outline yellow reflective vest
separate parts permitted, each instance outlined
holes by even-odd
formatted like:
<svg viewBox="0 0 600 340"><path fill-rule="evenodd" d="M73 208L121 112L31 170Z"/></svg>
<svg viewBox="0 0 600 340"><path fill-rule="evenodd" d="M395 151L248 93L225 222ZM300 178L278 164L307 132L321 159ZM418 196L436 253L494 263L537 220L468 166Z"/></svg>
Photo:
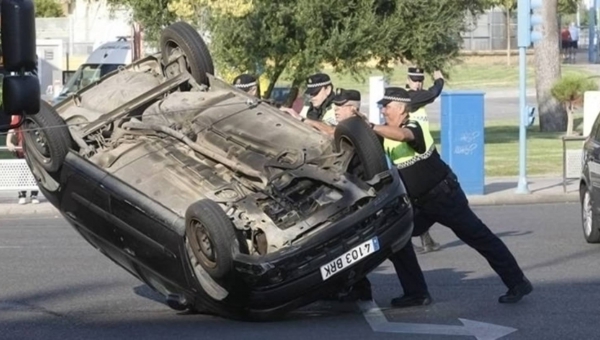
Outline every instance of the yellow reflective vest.
<svg viewBox="0 0 600 340"><path fill-rule="evenodd" d="M415 122L418 122L422 130L426 148L424 153L419 153L415 150L406 142L401 142L392 140L385 138L384 141L384 150L395 166L400 169L405 168L414 164L421 160L429 158L435 149L435 144L429 128L429 123L426 115L422 117L422 113L413 116L414 113L410 115L411 119L402 127L407 126L416 125Z"/></svg>

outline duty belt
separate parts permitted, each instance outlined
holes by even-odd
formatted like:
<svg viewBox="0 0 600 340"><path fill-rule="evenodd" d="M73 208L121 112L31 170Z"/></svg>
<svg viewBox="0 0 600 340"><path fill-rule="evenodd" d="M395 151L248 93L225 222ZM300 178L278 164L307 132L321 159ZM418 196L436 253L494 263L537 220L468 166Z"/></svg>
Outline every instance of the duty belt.
<svg viewBox="0 0 600 340"><path fill-rule="evenodd" d="M417 198L412 198L413 205L422 205L441 194L448 193L454 189L458 188L459 185L457 176L451 170L444 179L437 184L431 189L426 193Z"/></svg>

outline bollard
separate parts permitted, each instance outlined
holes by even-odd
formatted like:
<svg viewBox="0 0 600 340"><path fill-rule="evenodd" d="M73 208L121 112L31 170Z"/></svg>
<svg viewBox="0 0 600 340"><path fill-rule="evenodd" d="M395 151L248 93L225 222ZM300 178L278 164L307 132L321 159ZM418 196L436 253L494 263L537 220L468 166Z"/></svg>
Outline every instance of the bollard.
<svg viewBox="0 0 600 340"><path fill-rule="evenodd" d="M583 112L583 136L588 136L590 133L594 122L599 113L600 109L600 91L587 91L584 93Z"/></svg>
<svg viewBox="0 0 600 340"><path fill-rule="evenodd" d="M483 195L485 190L485 179L484 100L484 92L472 91L454 91L441 93L441 144L442 158L455 172L463 189L467 195Z"/></svg>
<svg viewBox="0 0 600 340"><path fill-rule="evenodd" d="M387 87L387 83L383 76L371 76L369 84L369 121L375 124L382 124L383 120L380 110L377 103L384 96L385 88Z"/></svg>

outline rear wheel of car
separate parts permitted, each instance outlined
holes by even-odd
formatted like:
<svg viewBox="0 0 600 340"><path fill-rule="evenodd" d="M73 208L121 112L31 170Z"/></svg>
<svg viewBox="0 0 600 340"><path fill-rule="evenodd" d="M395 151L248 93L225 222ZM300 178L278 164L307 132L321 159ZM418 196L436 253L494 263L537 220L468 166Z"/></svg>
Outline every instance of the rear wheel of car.
<svg viewBox="0 0 600 340"><path fill-rule="evenodd" d="M589 190L587 187L583 187L582 192L582 221L584 236L588 243L600 243L600 231L596 222L593 211L594 211L593 204L594 204Z"/></svg>
<svg viewBox="0 0 600 340"><path fill-rule="evenodd" d="M356 175L366 180L370 180L376 175L389 169L387 163L384 153L383 147L376 135L362 118L358 117L351 117L341 122L336 126L334 140L336 151L340 151L349 146L353 148L355 153L348 167L347 171Z"/></svg>
<svg viewBox="0 0 600 340"><path fill-rule="evenodd" d="M42 100L40 104L40 110L36 115L25 115L22 127L25 151L33 162L36 162L40 167L51 175L55 175L59 171L72 144L72 140L68 128L63 120L52 106L46 102Z"/></svg>
<svg viewBox="0 0 600 340"><path fill-rule="evenodd" d="M194 79L200 84L209 85L207 74L214 74L214 66L213 61L207 46L202 38L196 30L190 25L184 22L177 22L165 28L162 33L160 44L163 63L166 66L169 59L178 52L184 55L186 60L186 67Z"/></svg>
<svg viewBox="0 0 600 340"><path fill-rule="evenodd" d="M231 274L233 263L233 254L243 246L240 242L234 226L229 218L217 203L208 199L204 199L194 203L188 207L185 215L186 235L190 243L192 254L205 271L215 280L224 279Z"/></svg>

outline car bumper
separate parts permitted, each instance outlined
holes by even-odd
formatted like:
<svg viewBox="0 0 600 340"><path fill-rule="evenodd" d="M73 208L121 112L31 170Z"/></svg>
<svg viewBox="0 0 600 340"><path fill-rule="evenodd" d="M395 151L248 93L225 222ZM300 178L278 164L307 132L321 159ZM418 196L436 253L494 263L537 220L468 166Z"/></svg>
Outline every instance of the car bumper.
<svg viewBox="0 0 600 340"><path fill-rule="evenodd" d="M306 304L309 299L313 301L326 294L363 278L411 239L413 227L413 211L397 173L391 170L393 182L380 192L376 198L366 206L326 228L321 233L311 236L306 242L263 257L255 257L239 254L234 258L234 264L241 277L251 289L245 304L257 312L273 312ZM379 250L338 272L326 280L322 278L320 268L357 246L375 237L379 240Z"/></svg>

